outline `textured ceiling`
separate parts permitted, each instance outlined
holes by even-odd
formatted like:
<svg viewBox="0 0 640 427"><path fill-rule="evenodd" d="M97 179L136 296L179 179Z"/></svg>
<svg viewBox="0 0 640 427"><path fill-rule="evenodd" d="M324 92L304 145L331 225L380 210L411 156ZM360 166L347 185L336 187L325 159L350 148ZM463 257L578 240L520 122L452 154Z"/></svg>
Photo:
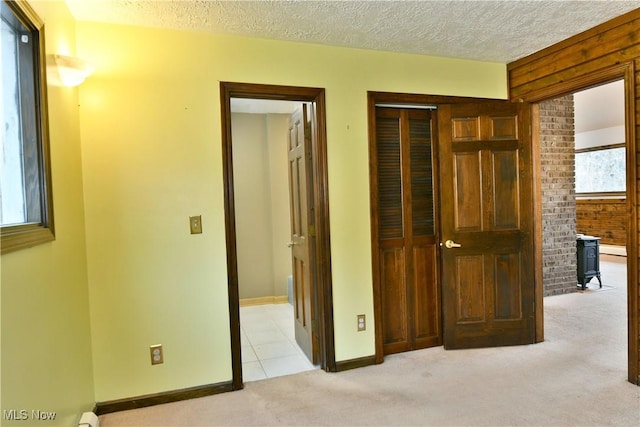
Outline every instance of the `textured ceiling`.
<svg viewBox="0 0 640 427"><path fill-rule="evenodd" d="M77 20L200 31L329 45L421 54L507 63L537 51L640 6L639 0L582 1L459 1L442 0L434 1L219 1L195 0L67 0L70 10Z"/></svg>

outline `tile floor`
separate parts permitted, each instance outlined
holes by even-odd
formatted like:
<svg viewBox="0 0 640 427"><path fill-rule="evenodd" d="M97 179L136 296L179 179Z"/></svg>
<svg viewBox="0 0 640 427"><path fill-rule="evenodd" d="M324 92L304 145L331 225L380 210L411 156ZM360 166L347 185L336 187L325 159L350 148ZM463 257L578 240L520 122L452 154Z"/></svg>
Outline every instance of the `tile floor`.
<svg viewBox="0 0 640 427"><path fill-rule="evenodd" d="M244 307L240 307L241 342L243 381L246 382L287 375L309 370L316 369L306 357L295 341L294 328L293 306L287 303L282 304L270 304Z"/></svg>

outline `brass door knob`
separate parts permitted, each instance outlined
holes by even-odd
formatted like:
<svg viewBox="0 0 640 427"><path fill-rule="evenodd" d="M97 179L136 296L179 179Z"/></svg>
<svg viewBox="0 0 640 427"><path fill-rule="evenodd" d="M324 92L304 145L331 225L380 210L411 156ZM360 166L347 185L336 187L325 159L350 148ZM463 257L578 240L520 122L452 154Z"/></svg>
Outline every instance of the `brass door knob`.
<svg viewBox="0 0 640 427"><path fill-rule="evenodd" d="M458 248L462 247L462 245L457 243L452 240L447 240L446 242L445 240L444 246L449 249L454 248Z"/></svg>

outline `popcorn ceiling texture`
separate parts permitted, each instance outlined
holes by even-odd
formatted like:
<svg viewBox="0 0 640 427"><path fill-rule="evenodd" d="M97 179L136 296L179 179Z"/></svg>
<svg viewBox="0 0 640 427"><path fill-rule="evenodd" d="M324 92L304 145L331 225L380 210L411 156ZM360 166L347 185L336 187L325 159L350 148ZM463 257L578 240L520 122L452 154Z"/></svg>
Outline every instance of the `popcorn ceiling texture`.
<svg viewBox="0 0 640 427"><path fill-rule="evenodd" d="M155 27L238 35L270 39L459 58L506 63L511 62L638 7L638 1L506 1L233 1L177 0L67 0L70 10L77 20Z"/></svg>

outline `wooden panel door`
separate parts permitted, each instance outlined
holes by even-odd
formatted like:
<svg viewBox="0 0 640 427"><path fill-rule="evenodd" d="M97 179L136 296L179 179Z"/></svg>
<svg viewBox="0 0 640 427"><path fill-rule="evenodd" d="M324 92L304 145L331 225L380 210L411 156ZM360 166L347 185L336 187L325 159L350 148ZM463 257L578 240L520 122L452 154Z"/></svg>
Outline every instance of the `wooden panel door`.
<svg viewBox="0 0 640 427"><path fill-rule="evenodd" d="M530 124L530 107L526 104L514 104L503 102L448 105L440 106L438 112L439 142L439 162L441 174L441 211L443 311L445 349L527 344L534 342L534 315L532 175Z"/></svg>
<svg viewBox="0 0 640 427"><path fill-rule="evenodd" d="M379 269L376 273L380 286L383 333L383 352L387 354L441 345L440 297L437 272L433 170L432 129L431 111L425 110L384 108L376 107L376 141L372 151L375 155L374 206L377 241L374 245L377 251Z"/></svg>
<svg viewBox="0 0 640 427"><path fill-rule="evenodd" d="M291 115L289 126L288 150L291 232L292 272L293 280L295 329L295 339L310 361L317 363L316 352L314 348L313 325L315 318L312 290L313 290L313 258L311 237L308 232L313 219L312 210L313 197L309 197L311 190L311 146L309 139L310 133L305 104Z"/></svg>

